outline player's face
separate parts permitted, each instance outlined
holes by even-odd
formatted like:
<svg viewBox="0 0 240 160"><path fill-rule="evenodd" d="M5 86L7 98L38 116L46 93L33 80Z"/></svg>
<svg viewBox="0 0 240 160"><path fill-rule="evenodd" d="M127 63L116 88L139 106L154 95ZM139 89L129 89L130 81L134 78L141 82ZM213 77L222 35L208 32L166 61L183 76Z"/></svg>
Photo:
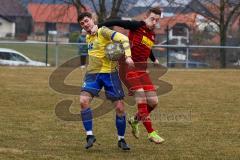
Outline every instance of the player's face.
<svg viewBox="0 0 240 160"><path fill-rule="evenodd" d="M84 17L79 23L80 23L80 25L86 32L91 33L91 31L94 25L94 23L93 19L88 17Z"/></svg>
<svg viewBox="0 0 240 160"><path fill-rule="evenodd" d="M159 22L160 18L160 15L158 15L154 13L151 12L149 16L145 18L147 19L144 20L147 26L150 30L153 30Z"/></svg>

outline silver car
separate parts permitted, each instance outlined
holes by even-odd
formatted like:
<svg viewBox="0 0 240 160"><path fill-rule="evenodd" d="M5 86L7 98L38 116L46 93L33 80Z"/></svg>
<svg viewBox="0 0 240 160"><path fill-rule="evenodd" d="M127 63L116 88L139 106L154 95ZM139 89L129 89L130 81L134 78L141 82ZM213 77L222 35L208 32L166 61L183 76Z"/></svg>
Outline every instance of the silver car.
<svg viewBox="0 0 240 160"><path fill-rule="evenodd" d="M46 66L46 64L45 63L32 60L21 53L17 51L10 49L4 48L0 48L0 65L18 66ZM48 63L47 66L50 66Z"/></svg>

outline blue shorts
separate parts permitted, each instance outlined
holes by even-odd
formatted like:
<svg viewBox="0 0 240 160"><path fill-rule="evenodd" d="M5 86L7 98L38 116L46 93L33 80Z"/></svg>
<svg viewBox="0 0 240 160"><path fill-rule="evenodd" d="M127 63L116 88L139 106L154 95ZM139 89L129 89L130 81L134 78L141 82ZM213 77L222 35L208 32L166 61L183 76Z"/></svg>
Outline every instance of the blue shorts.
<svg viewBox="0 0 240 160"><path fill-rule="evenodd" d="M106 98L111 100L113 101L120 100L124 98L124 93L119 76L118 77L118 72L114 72L112 73L105 73L87 74L85 75L85 79L83 85L81 89L81 91L85 91L93 95L94 96L98 96L98 94L102 88L103 87L104 87Z"/></svg>

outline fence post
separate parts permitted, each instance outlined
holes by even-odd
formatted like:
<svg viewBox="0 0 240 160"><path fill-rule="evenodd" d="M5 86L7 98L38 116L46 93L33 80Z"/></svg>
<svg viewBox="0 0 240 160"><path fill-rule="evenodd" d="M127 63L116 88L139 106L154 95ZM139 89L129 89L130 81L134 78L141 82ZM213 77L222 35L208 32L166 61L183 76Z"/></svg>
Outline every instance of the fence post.
<svg viewBox="0 0 240 160"><path fill-rule="evenodd" d="M46 63L46 67L48 63L48 31L49 23L47 22L45 23L45 27L46 41L46 56L45 54L46 58L46 62L45 60Z"/></svg>
<svg viewBox="0 0 240 160"><path fill-rule="evenodd" d="M55 46L55 66L58 67L59 63L59 45L58 41L56 41Z"/></svg>
<svg viewBox="0 0 240 160"><path fill-rule="evenodd" d="M167 30L166 28L167 36L167 45L169 45L169 26L167 24ZM167 47L167 67L169 67L169 47Z"/></svg>
<svg viewBox="0 0 240 160"><path fill-rule="evenodd" d="M58 35L58 31L57 34L55 36L55 42L56 40L55 47L55 67L58 67L59 63L59 46Z"/></svg>

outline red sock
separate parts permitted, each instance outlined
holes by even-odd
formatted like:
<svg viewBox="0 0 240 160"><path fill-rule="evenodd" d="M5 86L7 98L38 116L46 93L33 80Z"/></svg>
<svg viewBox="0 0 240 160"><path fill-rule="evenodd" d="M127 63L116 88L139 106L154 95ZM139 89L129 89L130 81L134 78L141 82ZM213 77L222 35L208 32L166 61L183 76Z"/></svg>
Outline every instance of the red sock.
<svg viewBox="0 0 240 160"><path fill-rule="evenodd" d="M140 103L142 104L138 104L138 112L137 116L139 119L140 120L144 123L143 124L148 132L149 133L153 132L154 131L152 127L152 124L149 114L147 107L147 104L145 103Z"/></svg>

